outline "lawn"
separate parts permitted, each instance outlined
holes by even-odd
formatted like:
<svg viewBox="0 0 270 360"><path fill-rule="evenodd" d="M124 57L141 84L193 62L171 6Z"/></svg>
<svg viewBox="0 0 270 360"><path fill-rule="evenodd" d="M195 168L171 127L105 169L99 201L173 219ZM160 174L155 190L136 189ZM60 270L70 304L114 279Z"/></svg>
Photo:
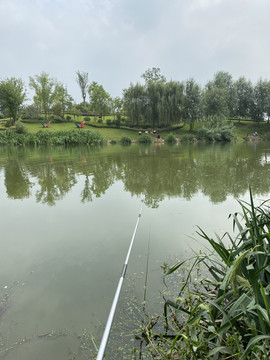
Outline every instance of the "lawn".
<svg viewBox="0 0 270 360"><path fill-rule="evenodd" d="M127 129L111 127L106 127L106 125L97 122L92 120L86 123L83 128L76 130L81 131L95 131L101 134L106 141L112 140L119 141L123 137L127 137L134 141L139 140L138 129ZM270 124L267 122L263 122L258 125L258 124L252 121L240 120L242 121L234 120L233 122L235 127L234 134L237 139L243 139L251 135L256 131L261 139L270 139ZM44 128L39 122L35 123L23 123L29 133L35 133L39 131L66 131L76 129L76 125L72 122L58 123L54 123L50 124L49 128ZM169 129L161 129L160 132L161 138L166 139L170 133L173 133L176 137L181 139L182 135L190 134L189 129L189 125L184 125ZM6 120L0 120L0 128L5 129ZM156 140L157 134L149 135ZM196 125L193 133L196 138ZM84 119L78 119L77 122L80 123Z"/></svg>

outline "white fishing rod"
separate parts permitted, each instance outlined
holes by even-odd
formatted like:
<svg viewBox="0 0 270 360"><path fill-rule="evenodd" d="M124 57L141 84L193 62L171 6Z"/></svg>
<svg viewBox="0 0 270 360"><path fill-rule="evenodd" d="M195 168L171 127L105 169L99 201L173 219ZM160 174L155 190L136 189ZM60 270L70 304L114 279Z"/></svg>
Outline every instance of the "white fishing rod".
<svg viewBox="0 0 270 360"><path fill-rule="evenodd" d="M105 328L99 348L98 354L97 355L96 360L101 360L103 359L107 344L110 332L114 317L121 290L122 286L125 276L131 251L136 233L141 216L144 202L142 205L139 213L134 231L132 237L127 254L120 278L118 284L112 304L110 311Z"/></svg>

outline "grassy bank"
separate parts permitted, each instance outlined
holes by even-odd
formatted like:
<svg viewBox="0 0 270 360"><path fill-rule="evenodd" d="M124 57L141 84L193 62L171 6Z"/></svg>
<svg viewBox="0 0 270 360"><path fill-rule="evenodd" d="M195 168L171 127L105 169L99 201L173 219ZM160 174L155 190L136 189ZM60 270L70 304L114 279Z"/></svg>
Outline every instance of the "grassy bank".
<svg viewBox="0 0 270 360"><path fill-rule="evenodd" d="M120 142L122 138L128 138L133 142L138 142L140 138L138 134L139 129L122 127L118 128L112 127L106 125L106 118L104 118L103 123L93 120L87 121L84 127L78 130L73 122L51 123L49 128L44 128L40 122L24 123L26 133L31 134L35 134L39 132L50 132L50 133L70 131L74 130L82 132L92 131L97 132L105 141L111 141ZM242 120L240 121L236 120L233 121L234 127L233 133L236 140L243 140L251 137L254 132L258 133L258 138L266 140L270 140L270 124L264 122L259 125L255 122ZM161 138L166 140L171 134L179 141L188 141L198 137L198 126L195 125L193 133L189 131L189 126L184 124L180 124L177 126L173 126L167 129L158 129L156 134L148 134L152 141L157 140L157 132L160 133ZM7 119L0 120L0 130L6 130ZM75 120L79 123L83 121L83 117Z"/></svg>

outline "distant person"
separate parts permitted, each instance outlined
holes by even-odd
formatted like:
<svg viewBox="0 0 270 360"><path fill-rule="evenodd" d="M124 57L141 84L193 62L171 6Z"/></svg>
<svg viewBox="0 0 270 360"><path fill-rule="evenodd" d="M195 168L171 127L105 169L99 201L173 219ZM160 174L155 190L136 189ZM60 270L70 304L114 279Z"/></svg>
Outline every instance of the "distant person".
<svg viewBox="0 0 270 360"><path fill-rule="evenodd" d="M157 135L157 140L160 141L160 134Z"/></svg>
<svg viewBox="0 0 270 360"><path fill-rule="evenodd" d="M139 131L139 135L143 134L142 133L142 131Z"/></svg>

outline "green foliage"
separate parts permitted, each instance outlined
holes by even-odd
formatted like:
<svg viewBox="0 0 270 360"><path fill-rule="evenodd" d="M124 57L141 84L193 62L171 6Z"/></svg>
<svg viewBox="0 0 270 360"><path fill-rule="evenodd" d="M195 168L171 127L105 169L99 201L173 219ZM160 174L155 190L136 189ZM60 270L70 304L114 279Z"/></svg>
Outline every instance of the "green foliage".
<svg viewBox="0 0 270 360"><path fill-rule="evenodd" d="M226 123L222 121L218 122L216 122L208 123L204 124L198 131L198 139L200 140L204 140L207 142L214 142L214 141L218 142L222 141L229 142L234 138L233 131L234 127L232 123Z"/></svg>
<svg viewBox="0 0 270 360"><path fill-rule="evenodd" d="M129 137L125 136L123 136L122 138L121 136L120 143L123 145L129 145L133 142L132 141Z"/></svg>
<svg viewBox="0 0 270 360"><path fill-rule="evenodd" d="M183 84L181 83L172 81L165 83L161 81L148 81L145 86L138 84L135 85L131 84L129 88L124 91L124 106L126 110L129 123L142 127L144 125L149 124L153 128L159 127L163 122L166 126L180 122L180 110L183 98Z"/></svg>
<svg viewBox="0 0 270 360"><path fill-rule="evenodd" d="M212 250L205 253L201 252L193 257L187 271L188 261L180 261L170 268L165 268L167 276L173 274L179 274L181 280L178 295L175 300L167 299L164 304L165 334L153 332L153 321L149 321L142 334L153 357L165 359L225 359L229 358L242 360L251 359L268 359L270 352L270 297L269 293L270 275L269 241L270 223L269 200L256 208L250 191L250 203L240 202L242 214L237 213L232 215L233 223L233 229L239 231L234 239L227 233L221 238L217 236L216 240L208 236L200 227L198 233L211 246Z"/></svg>
<svg viewBox="0 0 270 360"><path fill-rule="evenodd" d="M57 115L50 115L49 120L52 122L56 123L60 123L64 121L64 120L61 116Z"/></svg>
<svg viewBox="0 0 270 360"><path fill-rule="evenodd" d="M177 140L176 136L172 133L170 133L166 139L166 142L170 144L173 144L177 142Z"/></svg>
<svg viewBox="0 0 270 360"><path fill-rule="evenodd" d="M109 93L108 93L104 90L103 86L94 81L95 82L92 82L88 88L89 97L90 101L90 105L91 111L92 111L97 114L108 114L110 111L110 107L111 99Z"/></svg>
<svg viewBox="0 0 270 360"><path fill-rule="evenodd" d="M26 97L26 94L24 88L23 80L12 77L7 79L0 82L0 110L5 114L12 119L13 125L17 121L21 107Z"/></svg>
<svg viewBox="0 0 270 360"><path fill-rule="evenodd" d="M72 117L71 119L71 116L67 115L66 118L67 121L71 121Z"/></svg>
<svg viewBox="0 0 270 360"><path fill-rule="evenodd" d="M104 143L104 139L98 132L86 131L78 131L77 129L66 131L60 131L52 132L47 129L43 129L34 134L24 133L18 133L13 129L9 129L0 133L0 145L4 145L8 144L15 145L46 145L50 144L59 145L100 145Z"/></svg>
<svg viewBox="0 0 270 360"><path fill-rule="evenodd" d="M22 122L18 121L17 121L15 125L15 131L19 134L26 134L27 132L27 130L25 126Z"/></svg>
<svg viewBox="0 0 270 360"><path fill-rule="evenodd" d="M152 143L152 139L150 135L144 134L140 136L138 140L139 143L147 144L151 144Z"/></svg>
<svg viewBox="0 0 270 360"><path fill-rule="evenodd" d="M85 115L84 120L89 122L90 121L90 117L86 116Z"/></svg>
<svg viewBox="0 0 270 360"><path fill-rule="evenodd" d="M30 88L34 90L35 92L34 101L37 106L41 107L45 115L45 119L47 119L47 116L50 108L53 102L53 95L55 83L55 82L56 81L48 76L50 75L45 72L43 72L39 75L35 75L34 77L30 77L29 84Z"/></svg>
<svg viewBox="0 0 270 360"><path fill-rule="evenodd" d="M181 142L184 143L193 142L194 140L194 135L190 134L184 134L181 138Z"/></svg>
<svg viewBox="0 0 270 360"><path fill-rule="evenodd" d="M107 125L110 126L112 125L112 120L111 119L107 119L106 122Z"/></svg>
<svg viewBox="0 0 270 360"><path fill-rule="evenodd" d="M115 127L119 128L121 123L121 120L117 118L118 119L113 120L112 123Z"/></svg>

